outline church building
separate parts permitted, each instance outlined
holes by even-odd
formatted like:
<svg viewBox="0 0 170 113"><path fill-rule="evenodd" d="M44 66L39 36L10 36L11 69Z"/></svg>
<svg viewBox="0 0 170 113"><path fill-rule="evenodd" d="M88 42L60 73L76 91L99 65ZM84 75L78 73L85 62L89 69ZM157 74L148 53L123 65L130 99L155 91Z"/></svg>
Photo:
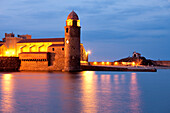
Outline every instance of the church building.
<svg viewBox="0 0 170 113"><path fill-rule="evenodd" d="M68 15L66 22L65 31L65 38L47 38L35 39L31 39L31 35L18 35L17 37L12 33L9 34L5 33L5 38L2 39L4 40L0 42L0 56L3 57L18 57L21 61L20 70L30 70L34 71L38 70L42 71L46 70L47 71L62 71L60 70L67 71L79 71L80 69L80 63L87 63L88 61L88 54L85 50L82 43L80 43L80 35L81 31L80 22L78 15L73 11Z"/></svg>

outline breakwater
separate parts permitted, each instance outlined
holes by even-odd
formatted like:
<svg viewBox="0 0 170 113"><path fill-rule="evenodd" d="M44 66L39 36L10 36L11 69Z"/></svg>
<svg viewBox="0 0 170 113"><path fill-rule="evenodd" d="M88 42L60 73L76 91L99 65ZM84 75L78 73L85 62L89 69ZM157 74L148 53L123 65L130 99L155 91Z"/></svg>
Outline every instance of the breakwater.
<svg viewBox="0 0 170 113"><path fill-rule="evenodd" d="M97 65L94 65L95 62L89 62L89 65L82 65L81 68L83 71L89 70L90 71L134 71L149 72L156 72L156 69L152 68L146 68L148 67L143 68L139 68L132 66L131 67L131 68L123 66L114 66L114 62L97 62ZM21 62L19 58L20 57L0 57L0 71L18 71L20 70ZM158 64L166 66L170 66L170 61L154 61Z"/></svg>
<svg viewBox="0 0 170 113"><path fill-rule="evenodd" d="M84 71L134 71L138 72L136 71L143 72L157 72L157 69L153 68L145 68L131 67L128 68L126 67L121 66L123 67L108 66L96 66L88 65L84 65L80 67L82 68L81 69Z"/></svg>

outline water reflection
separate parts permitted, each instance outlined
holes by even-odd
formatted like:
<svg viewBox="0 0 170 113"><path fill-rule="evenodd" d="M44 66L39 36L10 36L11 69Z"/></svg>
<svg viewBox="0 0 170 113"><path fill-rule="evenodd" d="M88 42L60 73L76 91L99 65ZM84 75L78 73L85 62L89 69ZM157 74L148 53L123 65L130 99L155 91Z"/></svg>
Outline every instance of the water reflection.
<svg viewBox="0 0 170 113"><path fill-rule="evenodd" d="M125 83L125 75L123 73L121 76L121 83Z"/></svg>
<svg viewBox="0 0 170 113"><path fill-rule="evenodd" d="M138 89L137 78L136 73L131 73L130 89L130 100L131 98L130 103L130 108L133 113L141 112L140 111L140 107L139 109L140 105L140 97L139 99L140 94Z"/></svg>
<svg viewBox="0 0 170 113"><path fill-rule="evenodd" d="M1 93L2 91L1 96L2 100L1 98L1 104L0 102L1 106L1 109L4 110L6 111L4 112L13 112L14 109L13 108L14 99L13 98L14 95L13 88L14 83L12 77L14 75L10 74L2 74L1 87Z"/></svg>
<svg viewBox="0 0 170 113"><path fill-rule="evenodd" d="M120 73L102 73L98 72L96 73L92 71L85 71L81 73L20 73L6 74L2 74L1 81L1 104L0 102L1 111L8 112L17 112L27 110L30 112L37 112L35 111L47 112L51 110L51 112L80 112L84 113L111 112L130 112L135 113L140 111L141 102L140 99L140 91L138 87L138 81L136 73L128 73L124 74Z"/></svg>
<svg viewBox="0 0 170 113"><path fill-rule="evenodd" d="M115 111L113 112L122 112L129 111L133 113L139 112L141 110L139 109L140 103L140 91L139 93L137 78L136 73L131 73L130 76L126 76L123 74L113 74L115 75L107 74L96 74L93 72L89 72L89 71L83 73L82 90L82 95L81 99L82 105L82 112L99 112L97 111L106 112L110 112L109 110L111 109ZM128 108L124 106L129 106ZM130 78L130 82L129 80ZM100 111L99 109L100 107Z"/></svg>
<svg viewBox="0 0 170 113"><path fill-rule="evenodd" d="M96 85L97 85L95 79L97 76L94 75L96 74L92 71L84 71L83 74L83 78L81 87L82 93L81 99L80 99L82 103L82 107L81 112L86 113L96 113L97 111L97 104Z"/></svg>
<svg viewBox="0 0 170 113"><path fill-rule="evenodd" d="M115 88L114 86L115 90L117 90L119 89L119 75L114 75L114 80Z"/></svg>

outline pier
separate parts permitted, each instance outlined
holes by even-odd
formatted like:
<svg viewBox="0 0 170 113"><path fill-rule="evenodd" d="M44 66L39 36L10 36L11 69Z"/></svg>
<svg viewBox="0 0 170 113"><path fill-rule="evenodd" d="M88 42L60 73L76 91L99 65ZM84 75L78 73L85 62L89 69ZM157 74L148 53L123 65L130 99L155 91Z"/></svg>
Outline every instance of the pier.
<svg viewBox="0 0 170 113"><path fill-rule="evenodd" d="M157 69L152 67L140 67L126 66L109 66L95 65L96 66L92 65L82 65L81 68L82 70L87 71L128 71L143 72L157 72Z"/></svg>

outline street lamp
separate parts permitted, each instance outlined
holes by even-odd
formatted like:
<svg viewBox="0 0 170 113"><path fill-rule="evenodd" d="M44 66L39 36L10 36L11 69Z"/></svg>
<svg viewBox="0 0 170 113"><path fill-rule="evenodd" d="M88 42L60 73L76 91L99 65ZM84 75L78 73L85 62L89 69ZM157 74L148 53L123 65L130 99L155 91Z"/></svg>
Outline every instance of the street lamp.
<svg viewBox="0 0 170 113"><path fill-rule="evenodd" d="M86 54L87 55L86 58L87 58L86 60L88 63L88 57L90 53L91 55L91 51L87 51Z"/></svg>
<svg viewBox="0 0 170 113"><path fill-rule="evenodd" d="M91 51L87 51L87 54L91 54Z"/></svg>

